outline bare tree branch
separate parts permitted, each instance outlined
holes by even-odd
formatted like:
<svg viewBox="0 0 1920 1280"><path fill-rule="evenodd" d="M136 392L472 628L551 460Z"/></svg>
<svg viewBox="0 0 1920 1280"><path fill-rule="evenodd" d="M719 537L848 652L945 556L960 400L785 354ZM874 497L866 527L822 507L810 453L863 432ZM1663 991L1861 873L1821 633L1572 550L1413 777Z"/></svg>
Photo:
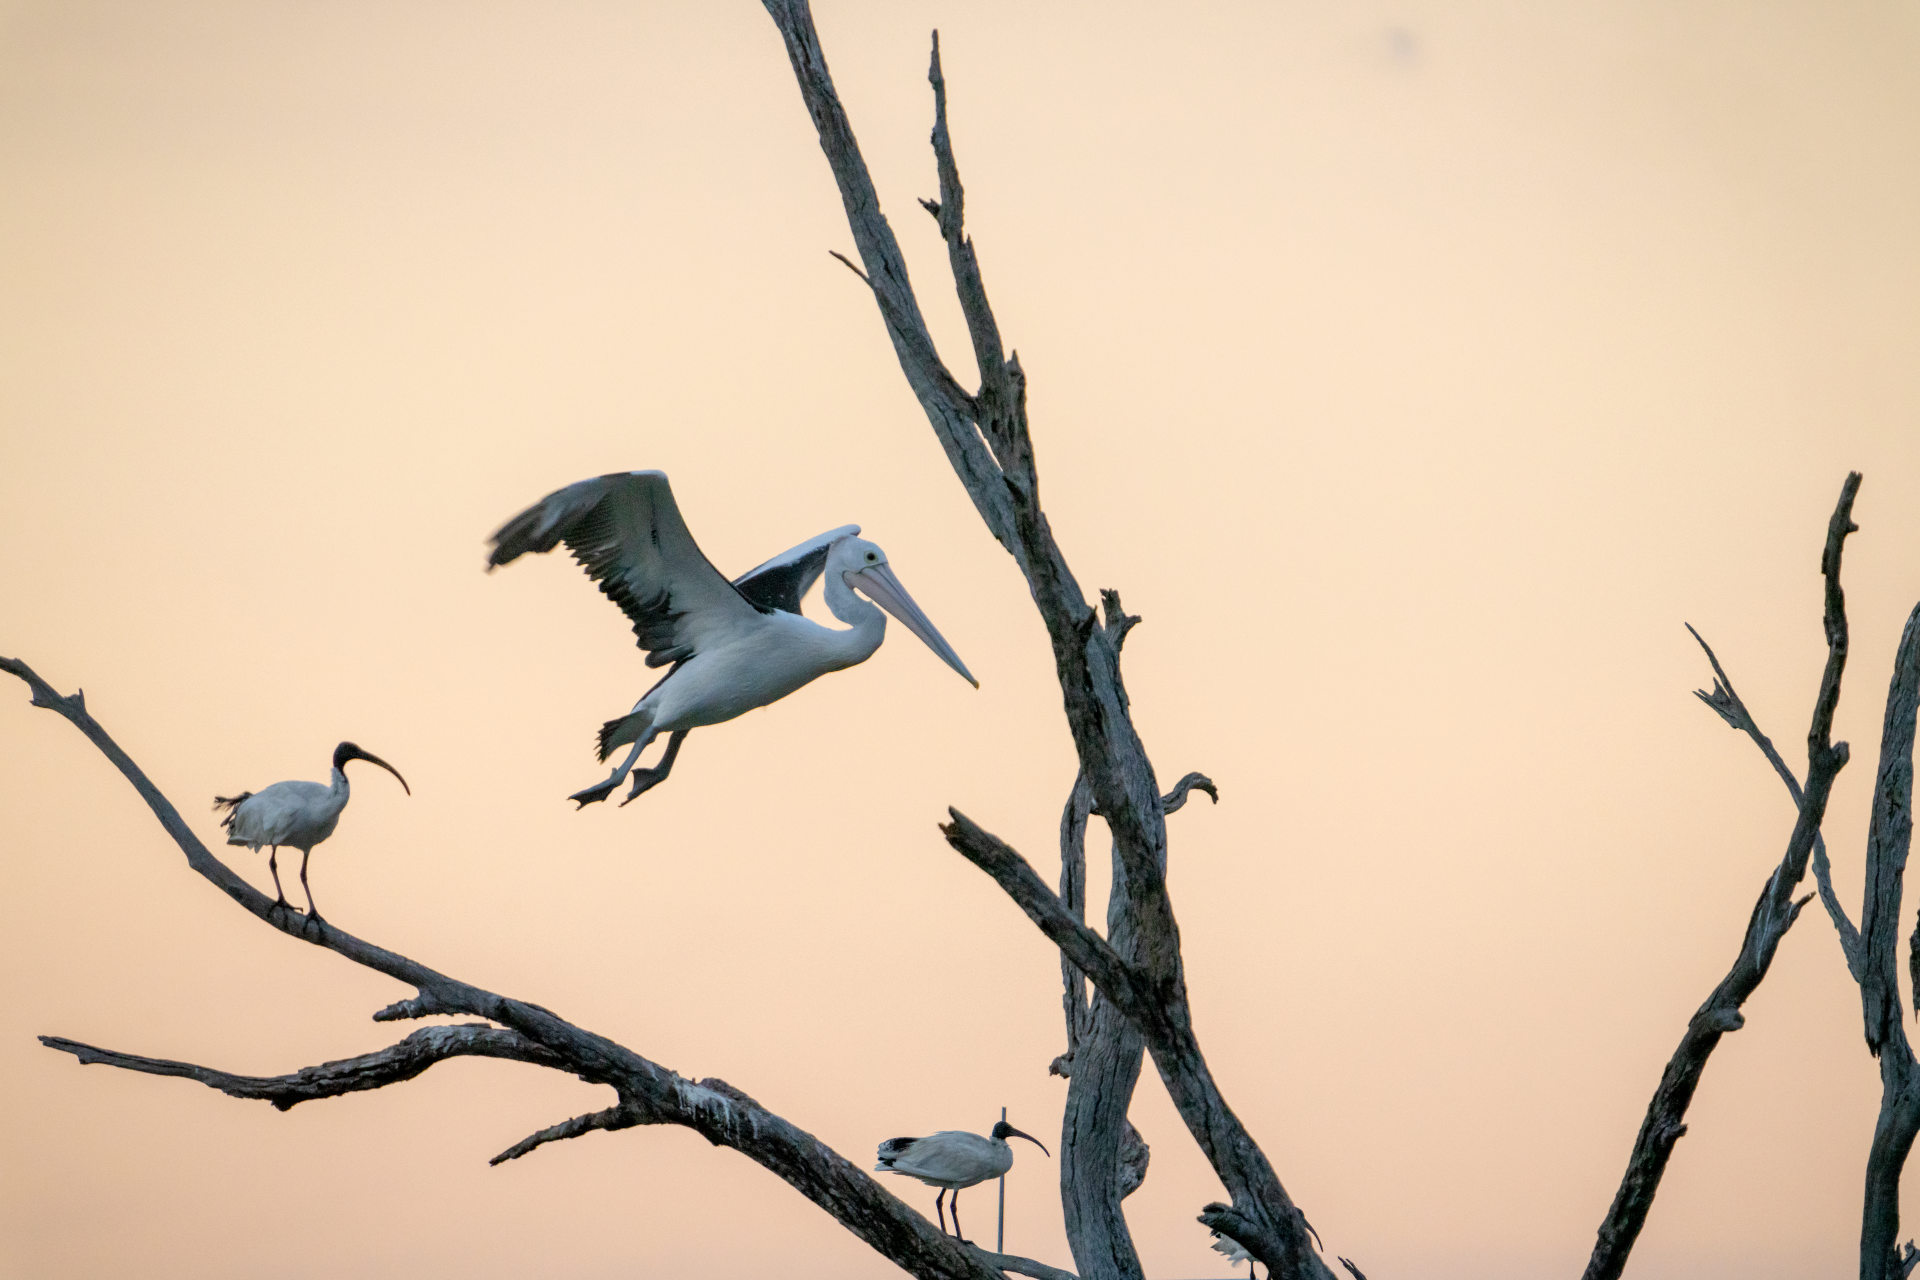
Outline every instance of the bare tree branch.
<svg viewBox="0 0 1920 1280"><path fill-rule="evenodd" d="M73 1054L82 1064L104 1064L148 1074L189 1078L236 1098L264 1100L283 1112L302 1102L384 1087L414 1078L438 1062L461 1056L480 1056L515 1060L563 1070L563 1061L517 1033L481 1024L425 1027L390 1047L353 1058L327 1062L285 1075L269 1077L244 1076L192 1064L113 1051L54 1036L38 1037L46 1047Z"/></svg>
<svg viewBox="0 0 1920 1280"><path fill-rule="evenodd" d="M1198 790L1207 794L1215 806L1219 803L1218 789L1211 779L1199 772L1190 772L1182 778L1168 794L1162 797L1162 809L1168 815L1183 807L1191 791Z"/></svg>
<svg viewBox="0 0 1920 1280"><path fill-rule="evenodd" d="M1906 1265L1895 1252L1899 1228L1899 1181L1920 1126L1920 1071L1907 1038L1898 986L1898 917L1903 875L1911 844L1913 768L1916 716L1920 709L1920 606L1915 607L1903 630L1887 700L1867 851L1866 887L1861 928L1865 951L1860 993L1868 1048L1879 1060L1883 1094L1866 1170L1859 1272L1864 1280L1905 1274Z"/></svg>
<svg viewBox="0 0 1920 1280"><path fill-rule="evenodd" d="M1106 940L1079 920L1041 880L1028 862L1015 850L956 810L948 809L952 821L940 827L949 844L996 880L1074 965L1089 976L1104 993L1125 1007L1138 1008L1145 1004L1139 977L1111 948Z"/></svg>
<svg viewBox="0 0 1920 1280"><path fill-rule="evenodd" d="M955 847L984 867L1140 1030L1183 1119L1234 1199L1255 1220L1245 1241L1251 1253L1282 1277L1330 1277L1271 1165L1218 1091L1191 1030L1177 927L1165 884L1165 813L1152 767L1130 717L1119 665L1120 642L1131 623L1110 594L1105 624L1087 603L1040 507L1037 474L1026 417L1025 376L1016 355L1002 359L1000 337L963 224L964 200L947 121L945 82L935 53L930 70L936 97L933 145L942 188L936 212L983 381L972 414L939 391L938 367L903 262L831 79L806 0L762 0L781 32L800 91L841 194L850 228L902 368L955 470L990 531L1015 558L1049 633L1069 726L1095 811L1107 821L1126 884L1125 909L1139 950L1131 963L1120 963L1009 848L974 838L960 819L946 829ZM1135 972L1153 995L1148 1004L1132 988Z"/></svg>
<svg viewBox="0 0 1920 1280"><path fill-rule="evenodd" d="M985 1265L998 1271L1031 1277L1035 1280L1082 1280L1073 1273L1029 1258L992 1252L973 1245L966 1245L968 1249Z"/></svg>
<svg viewBox="0 0 1920 1280"><path fill-rule="evenodd" d="M1083 774L1077 776L1063 809L1060 828L1061 864L1059 897L1065 910L1077 921L1084 924L1086 899L1085 837L1091 806L1091 796ZM1061 957L1067 1049L1050 1067L1050 1073L1064 1077L1071 1076L1071 1065L1086 1034L1090 1013L1084 974L1063 951Z"/></svg>
<svg viewBox="0 0 1920 1280"><path fill-rule="evenodd" d="M1675 1144L1686 1131L1684 1118L1709 1057L1723 1035L1744 1025L1740 1007L1764 979L1779 945L1807 899L1793 899L1818 836L1834 779L1849 757L1846 743L1830 743L1831 728L1846 660L1848 639L1840 574L1845 537L1855 530L1850 514L1861 476L1849 474L1829 523L1821 564L1826 583L1825 631L1830 647L1809 732L1809 772L1804 794L1795 794L1800 809L1785 852L1757 899L1734 964L1690 1020L1650 1102L1617 1193L1600 1228L1583 1280L1615 1280L1620 1276L1649 1211ZM1708 650L1717 677L1714 695L1698 695L1731 724L1750 733L1772 759L1776 757ZM1787 773L1790 788L1800 790Z"/></svg>
<svg viewBox="0 0 1920 1280"><path fill-rule="evenodd" d="M241 1097L259 1097L280 1105L405 1081L444 1057L467 1055L506 1057L563 1070L584 1080L612 1087L627 1106L654 1122L689 1127L713 1144L736 1150L785 1180L888 1259L922 1280L997 1280L1001 1273L880 1186L868 1173L726 1082L710 1078L695 1082L541 1007L467 984L324 923L308 929L304 940L414 987L419 995L383 1008L375 1018L391 1020L449 1013L480 1017L499 1026L426 1027L386 1050L276 1078L243 1077L185 1063L140 1057L49 1038L47 1043L89 1061L155 1074L184 1076ZM268 926L290 937L302 938L298 923L282 924L269 899L217 860L179 816L177 810L86 710L82 695L60 696L24 662L0 657L0 668L27 683L35 705L56 711L82 732L128 779L195 870ZM596 1127L625 1127L583 1116L524 1140L519 1151Z"/></svg>
<svg viewBox="0 0 1920 1280"><path fill-rule="evenodd" d="M1733 728L1747 734L1755 743L1783 781L1797 807L1804 800L1801 785L1770 740L1759 728L1751 713L1737 693L1711 647L1689 623L1685 625L1707 656L1715 675L1713 692L1696 690L1695 695ZM1830 865L1822 836L1816 832L1811 865L1819 895L1836 929L1849 970L1858 982L1861 976L1862 946L1858 931L1849 920L1832 887Z"/></svg>
<svg viewBox="0 0 1920 1280"><path fill-rule="evenodd" d="M494 1166L518 1158L547 1143L573 1138L594 1131L614 1131L655 1122L648 1112L630 1102L624 1101L610 1108L574 1117L536 1132L490 1159L489 1164Z"/></svg>
<svg viewBox="0 0 1920 1280"><path fill-rule="evenodd" d="M1062 1116L1059 1165L1063 1220L1071 1250L1085 1280L1141 1280L1143 1271L1122 1207L1123 1200L1143 1182L1150 1151L1127 1118L1141 1070L1145 1041L1126 1015L1097 988L1089 1004L1084 975L1063 950L1062 961L1070 1047L1053 1065L1053 1073L1069 1077L1068 1093ZM1083 775L1077 778L1062 815L1062 896L1069 911L1084 922L1084 840L1091 797ZM1124 963L1134 952L1124 899L1126 882L1114 858L1115 864L1108 913L1109 944Z"/></svg>

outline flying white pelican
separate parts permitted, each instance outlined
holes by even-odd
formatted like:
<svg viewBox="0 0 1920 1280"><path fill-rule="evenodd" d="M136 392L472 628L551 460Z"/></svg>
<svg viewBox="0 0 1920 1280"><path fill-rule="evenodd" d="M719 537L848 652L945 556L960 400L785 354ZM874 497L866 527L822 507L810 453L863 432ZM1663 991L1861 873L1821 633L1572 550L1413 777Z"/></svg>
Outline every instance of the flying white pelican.
<svg viewBox="0 0 1920 1280"><path fill-rule="evenodd" d="M488 571L529 552L548 552L563 540L576 561L628 617L648 665L670 669L627 713L602 725L597 750L603 763L621 744L633 747L606 781L569 796L580 806L605 799L630 772L634 780L623 805L665 779L689 730L725 721L783 698L823 674L862 663L878 649L885 634L886 616L856 593L855 587L890 612L977 689L979 683L898 582L879 546L858 537L859 525L842 526L795 546L730 583L707 561L686 526L662 471L608 474L564 487L515 517L493 535ZM824 573L826 605L848 629L828 628L801 615L801 599ZM662 732L671 735L658 766L635 769L640 752Z"/></svg>
<svg viewBox="0 0 1920 1280"><path fill-rule="evenodd" d="M953 1235L964 1241L957 1213L958 1191L1008 1172L1014 1159L1006 1138L1015 1135L1033 1143L1050 1156L1043 1143L1003 1121L997 1122L988 1138L968 1131L941 1131L922 1138L893 1138L879 1144L876 1170L911 1176L926 1184L942 1188L936 1199L936 1210L943 1232L947 1229L941 1200L952 1190Z"/></svg>
<svg viewBox="0 0 1920 1280"><path fill-rule="evenodd" d="M256 851L263 846L271 846L270 866L276 889L276 908L288 907L277 871L277 851L282 846L299 849L304 854L299 877L308 899L308 920L321 923L308 884L307 864L313 846L326 840L333 832L351 794L344 768L351 760L365 760L392 773L410 796L410 789L401 774L385 761L350 742L341 742L334 752L330 786L310 781L280 781L255 792L215 798L214 809L227 811L220 824L228 831L228 845L245 845Z"/></svg>

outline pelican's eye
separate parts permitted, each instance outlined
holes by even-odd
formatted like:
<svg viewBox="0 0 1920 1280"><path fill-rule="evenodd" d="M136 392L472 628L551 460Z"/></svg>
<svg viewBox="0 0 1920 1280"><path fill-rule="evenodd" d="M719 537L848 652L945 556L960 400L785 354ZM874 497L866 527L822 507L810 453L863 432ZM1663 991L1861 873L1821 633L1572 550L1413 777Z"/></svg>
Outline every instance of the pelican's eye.
<svg viewBox="0 0 1920 1280"><path fill-rule="evenodd" d="M877 561L877 555L872 552L867 552L865 558L868 563L872 563Z"/></svg>

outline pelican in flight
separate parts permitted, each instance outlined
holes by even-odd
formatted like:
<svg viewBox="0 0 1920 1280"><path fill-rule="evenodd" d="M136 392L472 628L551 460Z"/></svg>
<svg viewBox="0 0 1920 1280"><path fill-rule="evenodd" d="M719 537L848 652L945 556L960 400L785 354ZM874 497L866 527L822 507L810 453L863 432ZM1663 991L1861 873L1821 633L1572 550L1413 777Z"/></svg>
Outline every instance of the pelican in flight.
<svg viewBox="0 0 1920 1280"><path fill-rule="evenodd" d="M321 922L311 896L307 867L312 847L326 840L334 831L351 794L344 766L354 760L364 760L392 773L410 796L410 788L394 766L350 742L341 742L334 752L330 785L298 780L276 782L257 792L243 792L233 797L215 797L214 810L226 812L220 823L228 833L227 844L271 849L269 863L276 889L275 909L289 908L277 871L277 851L282 846L299 849L303 855L299 877L308 900L308 921Z"/></svg>
<svg viewBox="0 0 1920 1280"><path fill-rule="evenodd" d="M693 539L676 505L666 475L658 470L603 475L562 488L510 520L493 535L488 571L530 552L548 552L563 541L577 562L629 619L648 666L670 668L626 714L606 722L598 734L599 759L604 763L620 745L632 747L606 781L570 795L579 807L606 799L630 772L633 779L626 804L667 777L687 732L775 702L818 677L866 661L882 643L887 619L863 594L897 618L960 675L979 687L959 657L907 594L879 546L858 537L859 525L841 526L802 543L730 582L715 569ZM847 628L826 627L801 615L801 598L824 576L826 606ZM669 735L664 755L653 768L635 768L640 753L662 732Z"/></svg>
<svg viewBox="0 0 1920 1280"><path fill-rule="evenodd" d="M1014 1135L1033 1143L1050 1156L1043 1143L1003 1121L997 1122L988 1138L968 1131L941 1131L922 1138L903 1137L886 1140L878 1146L876 1170L914 1177L925 1184L942 1188L935 1201L943 1233L947 1228L941 1202L949 1190L953 1193L953 1235L964 1242L957 1213L958 1191L1008 1172L1014 1160L1006 1138Z"/></svg>

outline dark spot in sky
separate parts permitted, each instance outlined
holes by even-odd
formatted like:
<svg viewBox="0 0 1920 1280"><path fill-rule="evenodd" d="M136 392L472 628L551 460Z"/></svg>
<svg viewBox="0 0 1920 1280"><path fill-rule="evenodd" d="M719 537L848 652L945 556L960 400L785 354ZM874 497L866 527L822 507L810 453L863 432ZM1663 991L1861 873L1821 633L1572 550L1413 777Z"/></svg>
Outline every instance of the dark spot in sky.
<svg viewBox="0 0 1920 1280"><path fill-rule="evenodd" d="M1409 70L1417 68L1422 61L1423 43L1419 35L1408 27L1396 25L1386 28L1382 34L1382 44L1390 62L1397 67Z"/></svg>

